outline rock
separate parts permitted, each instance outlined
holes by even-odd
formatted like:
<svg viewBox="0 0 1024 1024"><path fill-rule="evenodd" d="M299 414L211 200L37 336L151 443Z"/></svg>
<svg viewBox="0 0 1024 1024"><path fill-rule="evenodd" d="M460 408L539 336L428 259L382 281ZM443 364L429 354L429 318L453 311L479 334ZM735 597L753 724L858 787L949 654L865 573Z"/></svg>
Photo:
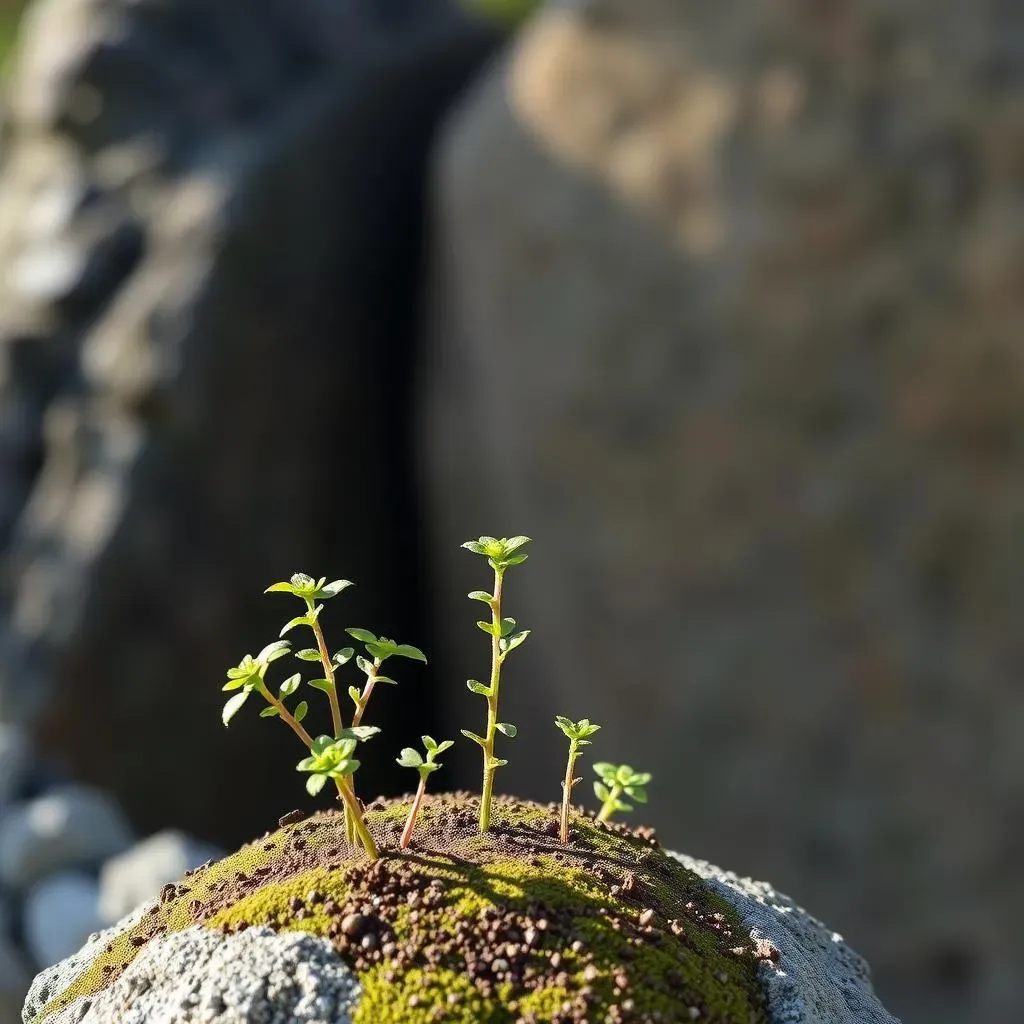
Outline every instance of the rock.
<svg viewBox="0 0 1024 1024"><path fill-rule="evenodd" d="M345 846L342 814L322 815L285 827L171 887L165 899L104 934L104 950L88 962L90 981L64 1011L39 1012L65 992L70 973L60 966L42 973L31 988L24 1019L39 1024L98 1022L304 1020L301 1007L317 1006L321 1022L386 1019L399 1006L408 1024L420 1024L453 1012L467 1020L489 1020L504 1014L514 997L521 1016L548 1019L567 994L592 1019L605 1020L617 1000L640 1021L663 1015L665 1023L707 1017L733 1024L896 1024L874 996L864 962L837 937L770 887L667 852L620 825L605 827L583 817L574 818L570 842L559 849L560 861L538 859L538 842L547 850L549 807L501 798L494 806L495 832L481 838L464 793L429 796L414 861L386 856L370 867L361 852ZM368 826L378 834L409 801L367 812ZM302 899L311 867L318 874L317 911L311 914L312 892ZM522 944L524 919L535 922L541 942ZM639 898L654 912L645 925L637 924ZM615 895L611 882L632 878L630 894ZM374 907L354 929L352 907ZM465 971L447 965L452 954L465 959ZM581 917L564 913L577 899Z"/></svg>
<svg viewBox="0 0 1024 1024"><path fill-rule="evenodd" d="M912 3L676 3L665 0L582 0L548 5L448 120L437 163L434 329L420 436L433 542L429 565L446 579L434 606L442 638L431 653L438 678L476 676L487 653L473 636L463 593L488 584L475 562L455 563L457 544L483 531L534 536L531 561L508 578L508 612L535 632L507 666L501 706L512 722L582 713L603 724L602 749L653 773L652 808L686 807L664 835L800 889L805 900L857 936L893 1011L934 1024L1019 1017L1024 992L1012 906L1024 906L1020 804L1024 796L1021 612L1024 602L1024 492L1018 443L1024 429L1024 363L1019 342L1024 238L1017 225L1024 123L1016 115L1024 66L1019 4L1010 19L970 0L945 0L941 15ZM501 773L504 787L547 799L560 736L554 731Z"/></svg>
<svg viewBox="0 0 1024 1024"><path fill-rule="evenodd" d="M154 898L165 884L175 882L189 870L196 868L209 860L217 860L224 856L223 852L177 831L169 830L152 836L138 843L126 852L107 861L101 869L99 908L104 923L111 924L124 917L134 908L146 901Z"/></svg>
<svg viewBox="0 0 1024 1024"><path fill-rule="evenodd" d="M326 940L302 933L280 934L261 926L230 937L198 927L151 941L144 950L108 989L95 997L81 999L51 1018L53 1024L145 1024L157 1020L172 1020L177 1024L205 1024L212 1020L229 1024L246 1024L251 1021L294 1021L298 1024L351 1024L351 1009L358 1003L359 985Z"/></svg>
<svg viewBox="0 0 1024 1024"><path fill-rule="evenodd" d="M253 0L43 0L33 5L11 68L8 136L0 160L0 565L0 719L26 724L40 753L57 755L73 776L111 789L141 829L155 831L169 822L231 845L260 830L296 793L296 779L276 772L257 787L235 784L232 766L291 755L293 737L240 716L227 738L220 723L217 679L248 650L259 649L289 615L284 601L262 596L268 582L299 570L343 573L358 583L359 618L411 637L418 599L408 584L405 559L382 557L414 532L408 430L426 159L439 117L500 37L440 0ZM430 692L414 686L404 701L402 723L432 718ZM359 465L335 472L342 435L360 452ZM402 771L392 764L367 789L397 789ZM156 728L162 736L189 736L188 758L173 743L143 741ZM374 500L351 505L343 527L336 512L356 487ZM401 414L379 416L383 380Z"/></svg>
<svg viewBox="0 0 1024 1024"><path fill-rule="evenodd" d="M882 1005L871 987L868 964L842 940L842 936L828 928L767 883L747 879L687 856L671 852L670 854L699 876L736 908L751 936L771 954L762 961L761 974L773 1020L793 1024L900 1024Z"/></svg>
<svg viewBox="0 0 1024 1024"><path fill-rule="evenodd" d="M37 967L46 967L70 956L80 949L90 935L99 930L103 924L99 911L99 886L93 877L80 872L57 872L34 884L27 894L24 907L24 932L27 945Z"/></svg>
<svg viewBox="0 0 1024 1024"><path fill-rule="evenodd" d="M47 873L74 866L96 864L123 851L132 841L131 829L116 802L103 791L80 785L66 785L24 804L15 806L0 821L0 881L16 889L23 889Z"/></svg>

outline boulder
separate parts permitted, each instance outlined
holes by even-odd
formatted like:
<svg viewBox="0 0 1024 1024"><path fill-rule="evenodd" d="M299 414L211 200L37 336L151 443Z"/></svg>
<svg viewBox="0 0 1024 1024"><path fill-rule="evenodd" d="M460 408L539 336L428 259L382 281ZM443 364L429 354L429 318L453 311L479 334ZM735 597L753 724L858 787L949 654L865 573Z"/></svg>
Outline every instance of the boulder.
<svg viewBox="0 0 1024 1024"><path fill-rule="evenodd" d="M15 889L24 889L47 873L77 866L94 866L126 849L133 840L132 831L117 803L106 792L80 785L65 785L24 804L14 806L0 821L0 881Z"/></svg>
<svg viewBox="0 0 1024 1024"><path fill-rule="evenodd" d="M568 843L559 843L555 810L506 798L497 800L487 837L477 833L475 801L463 794L440 794L424 802L408 855L395 848L409 802L374 802L366 816L383 856L372 864L345 843L342 814L318 814L264 836L231 856L166 887L160 899L93 940L71 965L59 964L37 976L25 1005L24 1024L141 1024L153 1020L179 1024L295 1019L340 1024L356 1019L424 1023L442 1018L463 1024L508 1017L530 1022L591 1019L684 1024L700 1019L725 1024L898 1024L873 995L866 965L841 939L772 888L662 850L651 830L601 825L587 815L573 814Z"/></svg>
<svg viewBox="0 0 1024 1024"><path fill-rule="evenodd" d="M661 0L550 2L450 117L437 161L432 346L420 432L432 535L431 571L449 580L434 605L441 634L434 663L442 678L479 677L488 656L463 593L488 584L471 561L448 572L457 544L482 532L532 535L532 559L507 582L506 611L534 632L503 680L503 712L512 721L586 715L603 724L602 755L653 771L652 809L677 809L666 837L799 891L828 918L844 921L874 965L878 988L898 1013L931 1024L1019 1017L1024 978L1015 968L1017 920L1007 907L1023 905L1021 800L1024 796L1024 650L1019 641L1024 585L1022 282L1020 81L1024 70L1020 5L837 2L698 3ZM505 786L546 799L561 738L553 728L524 758L511 753ZM475 699L465 694L450 720L463 726Z"/></svg>
<svg viewBox="0 0 1024 1024"><path fill-rule="evenodd" d="M408 417L424 168L435 123L499 36L442 2L310 0L40 0L30 11L9 76L6 139L0 159L0 596L0 720L24 724L73 777L113 789L141 831L177 826L234 846L294 798L295 778L276 772L255 786L233 777L236 766L291 756L293 737L241 721L226 741L218 713L225 668L278 634L283 605L261 597L266 584L300 570L344 575L360 584L347 614L409 638L418 599L408 566L415 561ZM416 730L431 717L429 691L416 687L401 702Z"/></svg>

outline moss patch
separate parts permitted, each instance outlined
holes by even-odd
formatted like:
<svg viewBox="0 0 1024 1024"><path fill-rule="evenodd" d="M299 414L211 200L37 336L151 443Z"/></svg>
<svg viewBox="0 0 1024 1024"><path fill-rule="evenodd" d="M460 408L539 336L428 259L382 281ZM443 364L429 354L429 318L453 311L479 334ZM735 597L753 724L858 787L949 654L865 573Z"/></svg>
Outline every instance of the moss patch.
<svg viewBox="0 0 1024 1024"><path fill-rule="evenodd" d="M709 891L700 879L660 850L650 831L602 826L589 817L577 817L569 845L558 842L555 810L512 800L497 801L491 831L483 837L476 830L476 799L455 793L436 797L424 804L413 848L402 853L396 848L408 803L383 801L372 805L366 817L383 853L374 865L345 843L342 815L331 812L290 824L164 890L160 903L137 925L108 945L98 960L45 1009L39 1020L78 997L95 993L118 975L150 938L199 924L229 933L260 924L276 930L302 930L325 937L359 977L364 993L355 1021L406 1024L436 1020L508 1024L553 1021L629 1022L698 1020L720 1024L765 1024L767 1018L758 981L756 952L730 906Z"/></svg>

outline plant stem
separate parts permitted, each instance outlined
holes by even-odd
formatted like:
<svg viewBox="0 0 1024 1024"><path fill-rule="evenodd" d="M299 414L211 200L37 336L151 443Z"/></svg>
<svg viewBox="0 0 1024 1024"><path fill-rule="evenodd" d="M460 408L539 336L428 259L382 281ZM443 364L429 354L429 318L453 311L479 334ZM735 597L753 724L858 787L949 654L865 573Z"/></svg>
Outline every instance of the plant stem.
<svg viewBox="0 0 1024 1024"><path fill-rule="evenodd" d="M623 787L618 784L614 784L611 789L609 796L604 802L600 811L596 819L599 822L607 822L613 813L616 802L623 792Z"/></svg>
<svg viewBox="0 0 1024 1024"><path fill-rule="evenodd" d="M348 820L352 822L354 832L361 842L370 861L376 861L379 857L379 853L372 835L369 830L362 815L362 810L356 797L349 787L342 785L342 779L335 779L340 796L345 803L348 814Z"/></svg>
<svg viewBox="0 0 1024 1024"><path fill-rule="evenodd" d="M355 710L352 723L353 727L360 725L365 710L377 680L377 673L380 667L381 663L380 659L374 659L371 672L367 674L366 682Z"/></svg>
<svg viewBox="0 0 1024 1024"><path fill-rule="evenodd" d="M327 680L330 684L328 695L330 702L334 735L336 739L339 735L343 727L341 711L336 689L334 669L318 619L312 619L312 629L315 635L321 660ZM311 616L315 609L314 603L307 598L307 604Z"/></svg>
<svg viewBox="0 0 1024 1024"><path fill-rule="evenodd" d="M570 796L574 781L574 767L579 754L578 750L571 744L566 774L563 784L563 797L561 813L560 841L564 844L568 843L570 803Z"/></svg>
<svg viewBox="0 0 1024 1024"><path fill-rule="evenodd" d="M415 826L416 821L424 795L426 786L426 776L421 778L401 839L400 844L401 849L407 849L411 840Z"/></svg>
<svg viewBox="0 0 1024 1024"><path fill-rule="evenodd" d="M501 611L503 572L495 569L495 581L493 599L490 604L492 612L492 664L488 700L488 720L483 753L483 783L480 808L479 827L481 832L489 831L494 775L497 767L494 763L494 743L498 718L497 713L501 663L500 634L502 618Z"/></svg>

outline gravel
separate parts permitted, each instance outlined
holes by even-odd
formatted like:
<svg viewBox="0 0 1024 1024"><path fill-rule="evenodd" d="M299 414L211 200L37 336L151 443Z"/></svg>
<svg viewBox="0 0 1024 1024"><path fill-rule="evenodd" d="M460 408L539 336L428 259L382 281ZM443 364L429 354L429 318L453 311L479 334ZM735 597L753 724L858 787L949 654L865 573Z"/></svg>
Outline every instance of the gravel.
<svg viewBox="0 0 1024 1024"><path fill-rule="evenodd" d="M302 932L276 933L265 927L253 927L232 936L197 927L152 940L116 981L95 997L80 999L49 1020L54 1024L270 1024L351 1024L351 1013L360 995L359 983L325 940Z"/></svg>
<svg viewBox="0 0 1024 1024"><path fill-rule="evenodd" d="M900 1024L899 1020L885 1010L872 990L867 962L843 942L841 935L829 929L767 883L740 877L709 864L671 851L665 851L707 881L710 887L736 908L755 943L767 940L778 952L775 962L762 963L761 980L767 995L772 1024Z"/></svg>

